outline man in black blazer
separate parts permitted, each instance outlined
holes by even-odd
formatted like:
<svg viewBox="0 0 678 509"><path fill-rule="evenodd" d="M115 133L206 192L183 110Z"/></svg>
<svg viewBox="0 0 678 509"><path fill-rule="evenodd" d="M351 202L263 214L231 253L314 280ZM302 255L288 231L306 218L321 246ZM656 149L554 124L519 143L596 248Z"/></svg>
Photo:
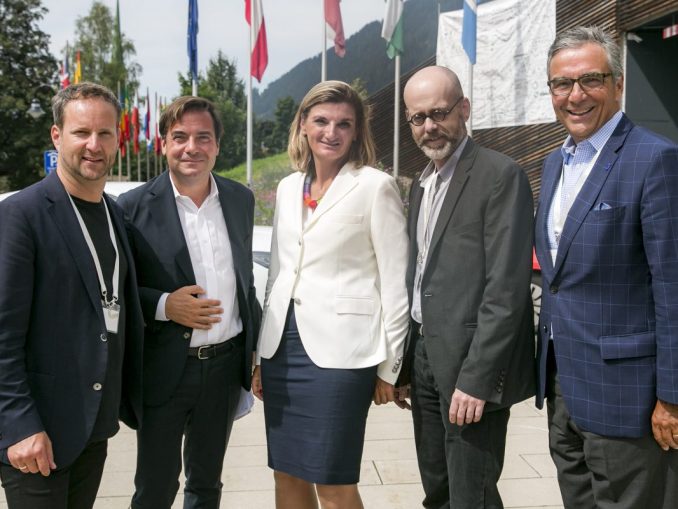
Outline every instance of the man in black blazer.
<svg viewBox="0 0 678 509"><path fill-rule="evenodd" d="M51 138L58 151L57 171L34 185L0 203L0 473L9 509L80 509L93 507L103 470L108 439L118 431L118 415L135 428L141 418L142 320L133 262L120 210L103 192L108 172L114 163L118 145L118 125L121 109L114 93L96 84L83 83L63 89L52 99L54 117Z"/></svg>
<svg viewBox="0 0 678 509"><path fill-rule="evenodd" d="M184 490L184 508L218 508L222 484L220 480L224 455L242 390L250 388L252 352L258 334L260 310L255 294L252 269L253 194L242 185L212 174L223 128L214 105L199 97L181 97L168 106L161 116L159 127L169 170L139 188L122 195L118 201L128 216L145 320L144 395L144 426L138 433L138 459L132 508L169 509L177 493L181 468L181 444L184 437L183 455L186 484Z"/></svg>
<svg viewBox="0 0 678 509"><path fill-rule="evenodd" d="M503 507L496 484L502 471L509 406L534 394L534 333L530 292L531 232L533 201L528 179L520 167L508 157L475 144L467 135L465 125L470 113L470 102L464 95L457 77L450 69L433 66L418 71L408 82L403 94L414 140L431 161L411 187L408 229L411 240L407 282L410 295L412 321L409 353L414 357L411 378L413 420L419 466L426 497L422 505L428 508Z"/></svg>

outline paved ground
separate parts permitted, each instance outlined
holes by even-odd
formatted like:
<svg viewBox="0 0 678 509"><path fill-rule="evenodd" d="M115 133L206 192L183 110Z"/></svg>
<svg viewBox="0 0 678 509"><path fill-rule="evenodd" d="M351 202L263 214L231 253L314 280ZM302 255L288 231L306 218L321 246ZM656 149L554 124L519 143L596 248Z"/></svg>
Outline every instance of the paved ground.
<svg viewBox="0 0 678 509"><path fill-rule="evenodd" d="M370 408L361 476L360 490L366 509L413 509L421 506L423 495L416 464L410 413L390 405ZM509 508L535 508L550 509L563 508L555 477L555 469L548 454L545 412L537 411L530 400L513 407L509 427L505 465L500 487L505 506ZM224 490L221 507L231 509L273 509L274 503L272 471L266 466L266 450L262 406L258 401L252 414L236 422L225 461L223 474ZM133 479L135 463L135 434L125 428L109 443L109 455L95 509L127 509L133 490ZM172 509L182 508L183 498L180 492ZM6 509L4 493L0 493L0 509Z"/></svg>

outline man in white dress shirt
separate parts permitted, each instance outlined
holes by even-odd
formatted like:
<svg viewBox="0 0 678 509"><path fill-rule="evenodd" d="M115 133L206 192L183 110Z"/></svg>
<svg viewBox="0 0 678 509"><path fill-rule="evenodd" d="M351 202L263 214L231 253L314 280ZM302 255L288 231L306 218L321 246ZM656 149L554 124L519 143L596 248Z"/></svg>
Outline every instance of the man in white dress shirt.
<svg viewBox="0 0 678 509"><path fill-rule="evenodd" d="M258 333L260 314L253 283L251 247L254 199L252 193L242 185L212 174L223 128L213 104L199 97L180 97L167 107L159 120L163 152L167 159L168 170L143 186L121 196L118 201L128 216L145 320L147 348L144 355L144 419L138 435L138 458L132 507L136 509L170 509L179 487L178 477L182 467L181 444L184 438L183 458L186 481L184 492L184 508L218 508L222 484L220 480L224 455L242 388L249 390L253 345Z"/></svg>

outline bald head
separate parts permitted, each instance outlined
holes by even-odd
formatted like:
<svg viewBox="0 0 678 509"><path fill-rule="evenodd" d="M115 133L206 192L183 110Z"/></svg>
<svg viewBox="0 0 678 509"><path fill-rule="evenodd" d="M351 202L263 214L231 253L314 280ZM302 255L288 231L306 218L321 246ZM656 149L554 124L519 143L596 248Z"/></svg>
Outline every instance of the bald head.
<svg viewBox="0 0 678 509"><path fill-rule="evenodd" d="M433 88L438 89L451 97L456 97L463 96L463 91L458 76L451 70L445 67L439 66L431 66L418 70L408 81L404 90L404 100L407 105L407 96L412 94L414 90L420 89L429 90Z"/></svg>
<svg viewBox="0 0 678 509"><path fill-rule="evenodd" d="M457 75L449 69L441 66L430 66L417 71L408 81L405 87L403 97L405 103L407 116L414 140L420 148L435 164L439 168L443 166L467 135L465 123L470 115L470 102L464 95Z"/></svg>

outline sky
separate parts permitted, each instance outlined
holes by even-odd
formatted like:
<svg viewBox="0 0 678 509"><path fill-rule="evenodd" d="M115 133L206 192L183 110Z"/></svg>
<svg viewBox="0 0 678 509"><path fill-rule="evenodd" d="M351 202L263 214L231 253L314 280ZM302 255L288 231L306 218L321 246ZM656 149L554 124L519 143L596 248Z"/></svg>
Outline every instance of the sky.
<svg viewBox="0 0 678 509"><path fill-rule="evenodd" d="M188 0L119 0L122 33L133 42L137 51L136 60L143 68L140 81L142 91L149 87L151 93L170 99L179 93L177 73L188 71L187 38ZM269 62L260 85L253 79L253 85L263 91L268 84L283 75L299 62L320 53L322 46L322 0L262 0L267 33ZM236 60L240 77L246 81L249 67L248 46L249 29L244 16L244 0L198 0L199 10L198 57L199 70L204 71L210 58L215 57L219 49L231 60ZM75 20L88 14L93 0L43 0L43 4L49 11L39 24L40 29L51 36L50 51L60 61L67 41L73 44L75 37ZM382 20L385 8L385 0L341 0L341 9L346 40L370 21ZM115 0L101 0L115 16ZM85 68L82 77L87 78Z"/></svg>

